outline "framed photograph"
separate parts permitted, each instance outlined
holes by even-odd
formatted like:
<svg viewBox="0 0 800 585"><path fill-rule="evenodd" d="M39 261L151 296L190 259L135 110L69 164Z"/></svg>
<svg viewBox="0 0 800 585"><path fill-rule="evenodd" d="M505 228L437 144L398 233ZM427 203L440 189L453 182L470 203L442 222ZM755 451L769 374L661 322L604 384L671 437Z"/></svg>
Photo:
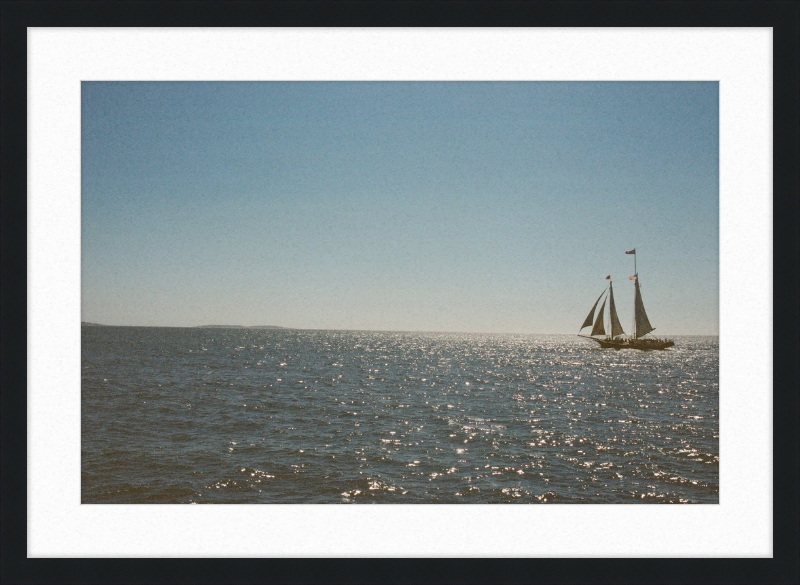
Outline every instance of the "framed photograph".
<svg viewBox="0 0 800 585"><path fill-rule="evenodd" d="M376 81L81 82L81 500L82 504L305 504L366 502L387 504L634 503L719 504L719 82ZM558 291L571 274L592 291ZM609 236L608 223L625 224L625 229Z"/></svg>
<svg viewBox="0 0 800 585"><path fill-rule="evenodd" d="M682 582L787 582L797 577L797 383L798 213L797 4L695 3L688 5L584 3L585 15L545 3L99 3L79 6L19 2L3 15L3 271L3 446L3 572L10 582L71 580L65 558L76 558L103 583L123 565L140 580L175 582L189 574L229 581L232 560L249 557L233 581L259 574L257 558L271 558L275 582L374 580L375 558L387 558L383 580L430 581L422 564L403 566L402 558L426 559L442 580L593 582L610 569L653 583L669 570Z"/></svg>

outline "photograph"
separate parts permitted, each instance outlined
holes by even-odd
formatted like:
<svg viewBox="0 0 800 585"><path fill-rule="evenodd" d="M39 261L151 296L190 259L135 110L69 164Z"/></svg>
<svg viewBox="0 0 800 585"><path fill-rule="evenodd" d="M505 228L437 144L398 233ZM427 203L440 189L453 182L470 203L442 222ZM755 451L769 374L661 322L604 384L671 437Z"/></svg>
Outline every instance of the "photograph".
<svg viewBox="0 0 800 585"><path fill-rule="evenodd" d="M80 500L82 504L719 504L720 116L718 81L80 81Z"/></svg>

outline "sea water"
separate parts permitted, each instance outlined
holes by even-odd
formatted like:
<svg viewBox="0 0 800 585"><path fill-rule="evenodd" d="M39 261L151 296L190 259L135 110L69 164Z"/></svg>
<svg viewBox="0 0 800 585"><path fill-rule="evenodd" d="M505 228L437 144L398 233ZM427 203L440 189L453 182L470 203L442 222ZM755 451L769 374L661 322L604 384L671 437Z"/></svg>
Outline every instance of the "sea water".
<svg viewBox="0 0 800 585"><path fill-rule="evenodd" d="M719 503L718 337L675 337L676 346L667 351L605 350L576 336L249 329L158 328L82 326L82 503Z"/></svg>

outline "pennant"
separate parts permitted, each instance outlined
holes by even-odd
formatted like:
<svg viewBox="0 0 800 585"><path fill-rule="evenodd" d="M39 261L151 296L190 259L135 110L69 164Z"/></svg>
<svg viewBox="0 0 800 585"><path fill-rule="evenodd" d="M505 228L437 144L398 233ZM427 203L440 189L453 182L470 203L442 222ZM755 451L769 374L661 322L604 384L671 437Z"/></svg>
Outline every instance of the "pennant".
<svg viewBox="0 0 800 585"><path fill-rule="evenodd" d="M636 252L635 248L629 251L626 251L625 254L636 254Z"/></svg>
<svg viewBox="0 0 800 585"><path fill-rule="evenodd" d="M637 280L637 276L639 275L634 275L629 277L629 280L635 280L633 281Z"/></svg>
<svg viewBox="0 0 800 585"><path fill-rule="evenodd" d="M611 277L609 274L606 278L606 280L610 280L611 278Z"/></svg>

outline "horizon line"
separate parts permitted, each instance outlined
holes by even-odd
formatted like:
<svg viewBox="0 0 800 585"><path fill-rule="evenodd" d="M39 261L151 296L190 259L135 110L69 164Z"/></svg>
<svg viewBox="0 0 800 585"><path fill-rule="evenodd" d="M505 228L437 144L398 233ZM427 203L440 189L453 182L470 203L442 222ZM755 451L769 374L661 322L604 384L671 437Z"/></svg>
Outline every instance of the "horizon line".
<svg viewBox="0 0 800 585"><path fill-rule="evenodd" d="M180 328L201 329L234 329L267 330L327 331L368 332L403 333L432 333L455 334L490 335L579 335L579 333L561 332L530 332L526 333L520 332L455 331L433 330L403 330L381 329L365 329L296 327L268 325L148 325L120 325L81 321L81 326L114 327ZM664 335L680 336L719 337L719 333L707 333L691 334L672 333Z"/></svg>

